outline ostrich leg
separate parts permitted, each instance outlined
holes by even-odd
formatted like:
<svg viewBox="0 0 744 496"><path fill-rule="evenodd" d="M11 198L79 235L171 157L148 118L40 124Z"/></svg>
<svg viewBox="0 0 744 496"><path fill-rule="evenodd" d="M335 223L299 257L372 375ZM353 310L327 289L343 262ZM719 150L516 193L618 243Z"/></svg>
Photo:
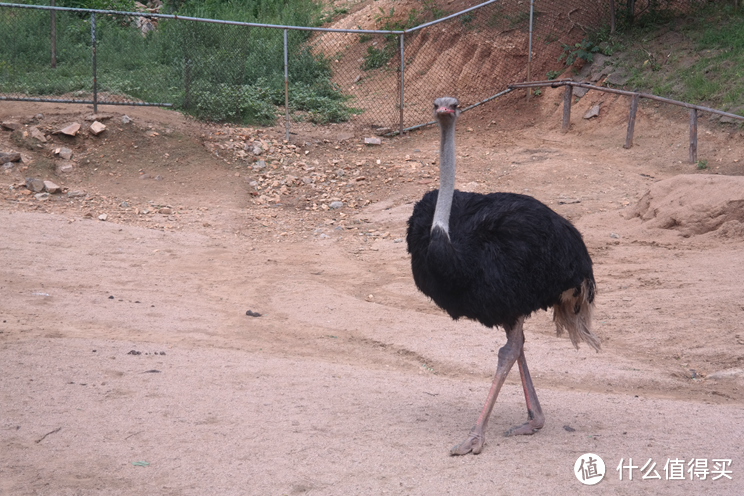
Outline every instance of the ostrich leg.
<svg viewBox="0 0 744 496"><path fill-rule="evenodd" d="M479 454L485 443L485 433L489 418L501 388L507 376L513 365L522 354L522 349L524 342L524 338L522 326L525 318L521 317L514 326L506 328L507 342L499 351L497 368L493 382L484 406L477 420L476 424L471 430L467 439L458 445L454 446L450 451L450 455L463 455L468 453ZM520 363L520 371L523 368Z"/></svg>
<svg viewBox="0 0 744 496"><path fill-rule="evenodd" d="M518 358L518 362L528 413L528 422L521 425L512 427L504 433L505 436L520 435L530 435L536 432L544 426L544 418L527 366L523 349Z"/></svg>

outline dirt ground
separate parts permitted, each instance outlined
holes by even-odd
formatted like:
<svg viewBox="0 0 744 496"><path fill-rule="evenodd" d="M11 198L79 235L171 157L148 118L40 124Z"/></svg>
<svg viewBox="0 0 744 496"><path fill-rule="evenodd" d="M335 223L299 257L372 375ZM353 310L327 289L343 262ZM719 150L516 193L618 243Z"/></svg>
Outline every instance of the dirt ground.
<svg viewBox="0 0 744 496"><path fill-rule="evenodd" d="M434 127L367 147L352 126L294 127L288 144L280 127L262 130L201 124L163 109L106 108L108 129L96 138L87 132L89 107L2 102L0 121L19 120L22 129L0 131L0 150L21 151L24 160L0 172L0 375L0 495L156 494L175 495L289 494L743 494L744 284L744 138L740 129L701 120L699 152L708 169L687 163L687 114L646 103L640 107L633 149L623 149L628 100L589 92L574 108L570 133L560 133L561 90L548 90L530 102L512 98L463 115L458 123L458 188L476 191L512 191L533 195L576 223L594 259L598 293L595 327L604 351L574 350L567 338L556 338L549 313L539 312L526 322L526 355L548 421L535 436L504 438L500 433L526 417L518 373L512 372L493 413L483 454L450 458L448 448L464 439L485 400L504 334L468 321L454 322L414 288L404 241L406 221L417 198L437 184L438 132ZM574 463L584 452L601 456L607 475L598 486L582 486L574 475ZM24 186L27 176L56 182L64 191L38 201ZM58 146L71 148L73 172L56 174ZM665 463L684 459L684 480L666 480ZM704 480L688 471L688 462L705 459L711 472ZM73 120L84 125L76 138L51 133ZM719 459L731 459L730 473L712 480ZM583 120L584 111L602 100L600 117ZM40 144L27 133L36 125L50 141ZM631 480L617 471L620 464L638 465Z"/></svg>

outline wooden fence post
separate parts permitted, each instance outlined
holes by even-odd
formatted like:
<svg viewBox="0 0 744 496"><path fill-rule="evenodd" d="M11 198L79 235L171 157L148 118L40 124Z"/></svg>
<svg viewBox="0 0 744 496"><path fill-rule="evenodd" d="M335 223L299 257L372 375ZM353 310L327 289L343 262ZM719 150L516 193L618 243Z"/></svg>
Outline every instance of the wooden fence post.
<svg viewBox="0 0 744 496"><path fill-rule="evenodd" d="M690 109L690 130L689 161L693 164L697 162L697 109Z"/></svg>
<svg viewBox="0 0 744 496"><path fill-rule="evenodd" d="M564 93L563 112L562 132L568 132L570 125L570 117L572 100L573 90L573 86L569 84L570 85L566 85Z"/></svg>
<svg viewBox="0 0 744 496"><path fill-rule="evenodd" d="M639 94L635 94L632 96L627 129L626 141L622 148L628 149L633 146L633 139L634 129L639 98Z"/></svg>

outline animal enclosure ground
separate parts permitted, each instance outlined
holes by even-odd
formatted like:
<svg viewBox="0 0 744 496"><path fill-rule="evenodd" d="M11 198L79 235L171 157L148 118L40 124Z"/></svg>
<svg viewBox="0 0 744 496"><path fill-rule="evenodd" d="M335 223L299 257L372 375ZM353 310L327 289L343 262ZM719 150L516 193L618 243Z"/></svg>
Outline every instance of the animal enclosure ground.
<svg viewBox="0 0 744 496"><path fill-rule="evenodd" d="M296 127L291 148L283 146L281 129L257 130L203 125L170 112L153 109L125 109L134 122L123 126L118 107L101 137L50 137L42 148L20 131L0 131L0 149L20 150L25 161L0 174L0 297L0 494L463 494L589 493L572 474L575 460L585 452L600 454L607 466L602 492L612 494L743 494L742 409L744 338L744 238L740 181L744 166L744 141L740 129L701 122L698 157L708 160L706 171L687 163L687 114L645 103L639 110L633 149L623 150L628 101L622 97L589 94L574 106L571 132L560 133L561 90L547 90L528 104L516 98L463 115L457 123L458 188L476 191L509 191L531 194L577 224L593 257L598 288L595 330L604 343L600 354L555 337L550 315L538 312L525 323L526 353L546 418L546 427L532 437L502 438L499 432L525 419L524 397L513 370L495 407L482 455L450 458L449 447L465 438L487 394L504 332L449 318L415 290L403 239L413 202L437 182L438 131L434 128L365 148L351 126ZM90 108L2 102L0 121L15 119L52 129L90 114ZM666 459L731 459L732 479L664 481ZM27 176L50 180L85 197L57 195L39 202L21 186ZM640 469L619 481L617 465L631 458L640 468L651 458L661 479L642 480ZM267 167L254 170L241 157L245 142L266 144ZM59 145L71 148L76 169L65 177L53 174ZM698 231L701 209L726 217ZM580 116L601 100L600 116L587 121ZM705 179L726 183L711 194Z"/></svg>

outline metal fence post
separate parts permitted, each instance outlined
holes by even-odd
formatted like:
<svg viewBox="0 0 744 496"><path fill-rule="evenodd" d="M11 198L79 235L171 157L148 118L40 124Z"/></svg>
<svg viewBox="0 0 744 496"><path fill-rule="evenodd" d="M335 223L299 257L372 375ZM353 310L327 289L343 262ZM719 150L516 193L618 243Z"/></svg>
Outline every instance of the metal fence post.
<svg viewBox="0 0 744 496"><path fill-rule="evenodd" d="M285 132L286 141L289 141L289 118L288 95L288 54L287 29L284 29L283 33L284 51L284 75L285 97L285 120L286 134Z"/></svg>
<svg viewBox="0 0 744 496"><path fill-rule="evenodd" d="M90 23L91 21L92 57L93 81L93 113L97 115L97 108L98 100L97 96L96 55L96 45L95 22L95 13L91 11Z"/></svg>
<svg viewBox="0 0 744 496"><path fill-rule="evenodd" d="M56 11L50 9L50 28L51 60L51 68L55 69L57 64L56 55ZM55 7L55 0L51 0L50 5Z"/></svg>
<svg viewBox="0 0 744 496"><path fill-rule="evenodd" d="M400 34L400 56L401 60L400 71L400 117L399 136L402 136L404 131L404 73L405 69L404 48L404 34Z"/></svg>
<svg viewBox="0 0 744 496"><path fill-rule="evenodd" d="M690 137L689 152L689 159L690 163L697 163L697 109L690 109L690 120L689 133Z"/></svg>
<svg viewBox="0 0 744 496"><path fill-rule="evenodd" d="M531 72L532 52L533 30L533 22L534 4L534 0L530 0L529 34L528 53L527 78L527 82L531 82ZM532 92L532 88L527 88L527 101L529 101Z"/></svg>

